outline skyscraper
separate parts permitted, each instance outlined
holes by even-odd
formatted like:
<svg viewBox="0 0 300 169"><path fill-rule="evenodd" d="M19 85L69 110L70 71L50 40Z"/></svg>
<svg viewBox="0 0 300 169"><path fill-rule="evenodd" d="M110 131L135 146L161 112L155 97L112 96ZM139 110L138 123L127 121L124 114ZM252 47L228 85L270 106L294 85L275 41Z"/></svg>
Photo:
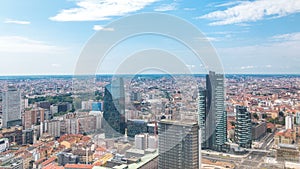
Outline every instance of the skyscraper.
<svg viewBox="0 0 300 169"><path fill-rule="evenodd" d="M251 148L252 140L252 133L251 114L248 112L246 107L242 106L236 106L236 117L235 132L234 139L235 137L235 142L241 147L247 148Z"/></svg>
<svg viewBox="0 0 300 169"><path fill-rule="evenodd" d="M205 130L206 131L206 99L207 90L201 87L199 87L198 102L198 123L201 133L201 147L206 148L207 146Z"/></svg>
<svg viewBox="0 0 300 169"><path fill-rule="evenodd" d="M158 132L159 134L159 161L158 168L161 169L171 168L174 169L192 169L199 168L199 150L198 148L199 144L198 131L198 127L197 123L193 122L180 122L176 121L162 120L159 124Z"/></svg>
<svg viewBox="0 0 300 169"><path fill-rule="evenodd" d="M104 100L103 105L103 112L104 110L103 116L105 120L103 123L105 132L105 137L109 138L114 137L118 137L124 135L126 126L125 121L125 100L124 87L124 83L122 78L118 78L114 80L113 80L111 84L105 86Z"/></svg>
<svg viewBox="0 0 300 169"><path fill-rule="evenodd" d="M12 86L8 86L8 87L7 91L2 93L2 127L5 128L18 125L22 125L21 114L21 95L19 90Z"/></svg>
<svg viewBox="0 0 300 169"><path fill-rule="evenodd" d="M206 90L202 89L199 90L199 105L198 116L199 114L198 122L202 131L201 134L202 143L202 147L218 151L221 151L227 140L227 114L224 107L224 74L217 74L214 72L210 71L206 78Z"/></svg>

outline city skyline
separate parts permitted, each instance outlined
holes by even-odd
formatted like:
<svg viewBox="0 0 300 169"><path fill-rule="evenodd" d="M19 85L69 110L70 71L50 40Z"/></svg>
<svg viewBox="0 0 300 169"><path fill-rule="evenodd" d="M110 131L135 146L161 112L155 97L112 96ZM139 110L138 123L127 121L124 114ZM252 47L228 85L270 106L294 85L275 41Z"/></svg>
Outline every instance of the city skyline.
<svg viewBox="0 0 300 169"><path fill-rule="evenodd" d="M183 19L195 25L207 38L212 43L219 55L220 59L224 66L225 73L282 74L299 74L298 66L300 62L298 55L299 51L298 47L300 43L299 22L300 1L294 0L283 0L269 1L265 0L247 1L185 1L172 0L164 1L153 0L130 2L114 3L104 0L94 1L88 0L53 2L47 1L40 3L35 0L23 2L18 2L18 6L13 5L17 2L4 0L0 7L1 14L0 19L0 54L2 62L0 64L0 75L26 75L73 74L76 62L81 50L89 38L99 30L113 32L114 28L104 28L107 24L117 20L124 16L146 12L156 12L169 14ZM191 53L180 44L164 37L154 36L143 36L129 39L123 42L122 45L109 53L109 58L119 60L135 51L147 48L162 48L182 57L189 58ZM101 68L103 72L112 73L117 64L108 59ZM188 69L202 70L200 63L195 63L191 60L186 59Z"/></svg>

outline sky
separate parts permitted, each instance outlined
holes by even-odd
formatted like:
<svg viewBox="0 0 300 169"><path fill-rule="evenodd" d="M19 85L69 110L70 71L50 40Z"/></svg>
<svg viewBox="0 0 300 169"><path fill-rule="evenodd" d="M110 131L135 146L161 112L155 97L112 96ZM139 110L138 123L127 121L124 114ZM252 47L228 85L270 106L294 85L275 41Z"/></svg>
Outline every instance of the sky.
<svg viewBox="0 0 300 169"><path fill-rule="evenodd" d="M146 12L164 13L179 17L196 26L207 38L216 50L223 65L225 73L264 74L300 74L300 0L262 0L240 1L188 0L57 0L1 0L0 5L0 75L36 75L73 74L76 68L76 64L82 50L88 41L92 37L100 30L113 32L114 29L105 26L123 17ZM161 48L179 55L190 69L196 69L202 72L201 63L190 59L191 52L180 44L169 38L155 35L146 35L127 39L111 51L99 67L99 73L111 73L118 67L118 63L131 54L144 49Z"/></svg>

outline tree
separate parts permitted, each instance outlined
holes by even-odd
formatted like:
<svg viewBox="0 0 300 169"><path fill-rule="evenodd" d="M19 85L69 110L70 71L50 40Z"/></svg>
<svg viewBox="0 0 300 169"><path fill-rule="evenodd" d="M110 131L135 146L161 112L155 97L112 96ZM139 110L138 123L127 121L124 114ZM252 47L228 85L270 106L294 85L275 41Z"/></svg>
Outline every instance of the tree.
<svg viewBox="0 0 300 169"><path fill-rule="evenodd" d="M262 114L262 118L265 119L267 118L267 114Z"/></svg>
<svg viewBox="0 0 300 169"><path fill-rule="evenodd" d="M257 114L258 113L253 113L253 118L257 118L255 119L259 120L259 118Z"/></svg>
<svg viewBox="0 0 300 169"><path fill-rule="evenodd" d="M233 121L230 122L232 126L235 126L235 122Z"/></svg>
<svg viewBox="0 0 300 169"><path fill-rule="evenodd" d="M284 114L281 110L279 113L279 116L284 117Z"/></svg>

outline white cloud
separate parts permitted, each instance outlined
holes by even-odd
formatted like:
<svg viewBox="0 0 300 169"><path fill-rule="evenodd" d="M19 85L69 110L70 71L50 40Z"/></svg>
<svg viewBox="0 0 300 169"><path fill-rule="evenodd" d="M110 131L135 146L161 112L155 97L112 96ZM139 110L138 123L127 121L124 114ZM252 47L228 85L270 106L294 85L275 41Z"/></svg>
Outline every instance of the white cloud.
<svg viewBox="0 0 300 169"><path fill-rule="evenodd" d="M68 9L65 9L61 11L55 16L49 18L50 20L57 21L87 21L106 20L110 19L110 17L116 16L120 16L125 15L132 12L138 11L142 9L146 6L154 2L159 1L157 0L133 0L135 1L129 0L78 0L80 1L76 2L77 7Z"/></svg>
<svg viewBox="0 0 300 169"><path fill-rule="evenodd" d="M114 28L106 28L100 25L94 25L93 28L93 30L98 31L100 30L105 31L114 31Z"/></svg>
<svg viewBox="0 0 300 169"><path fill-rule="evenodd" d="M172 3L170 4L164 4L156 8L155 11L160 12L170 11L178 9L177 8L177 3Z"/></svg>
<svg viewBox="0 0 300 169"><path fill-rule="evenodd" d="M16 24L27 25L31 23L28 21L15 20L11 19L7 19L3 22L5 23L12 24Z"/></svg>
<svg viewBox="0 0 300 169"><path fill-rule="evenodd" d="M189 11L193 11L197 9L195 8L185 8L182 10Z"/></svg>
<svg viewBox="0 0 300 169"><path fill-rule="evenodd" d="M261 20L265 18L277 18L285 16L291 14L300 12L300 0L258 0L254 1L244 1L234 6L222 11L218 11L212 12L197 18L202 19L207 19L216 20L213 22L209 25L224 25L242 23L247 22L251 22Z"/></svg>
<svg viewBox="0 0 300 169"><path fill-rule="evenodd" d="M52 45L50 45L44 42L30 39L26 37L16 36L0 36L0 52L11 53L52 53L63 52L65 49Z"/></svg>
<svg viewBox="0 0 300 169"><path fill-rule="evenodd" d="M241 67L242 71L244 69L254 69L256 67L254 66L243 66Z"/></svg>
<svg viewBox="0 0 300 169"><path fill-rule="evenodd" d="M274 36L273 35L272 40L279 41L300 41L300 32L296 32L296 33L283 34Z"/></svg>

